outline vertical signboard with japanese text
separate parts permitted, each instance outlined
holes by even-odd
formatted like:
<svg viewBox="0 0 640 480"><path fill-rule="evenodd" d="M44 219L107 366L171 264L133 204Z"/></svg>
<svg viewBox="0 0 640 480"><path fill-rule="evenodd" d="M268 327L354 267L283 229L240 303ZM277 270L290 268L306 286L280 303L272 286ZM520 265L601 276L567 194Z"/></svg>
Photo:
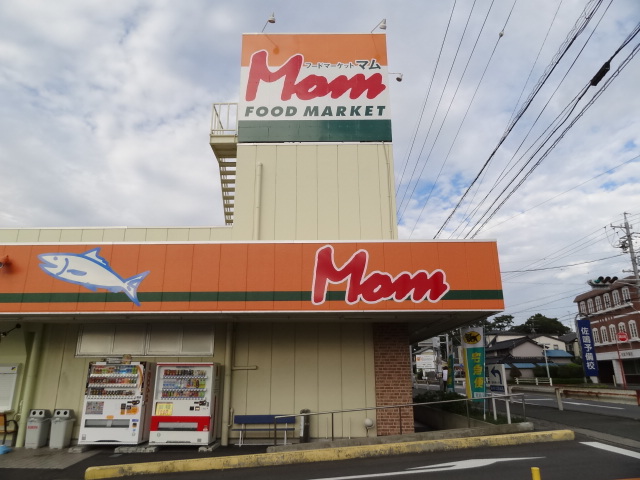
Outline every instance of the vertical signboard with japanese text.
<svg viewBox="0 0 640 480"><path fill-rule="evenodd" d="M241 85L238 115L238 142L243 143L318 142L391 142L391 118L389 106L386 36L382 34L247 34L242 37Z"/></svg>
<svg viewBox="0 0 640 480"><path fill-rule="evenodd" d="M578 337L582 353L582 359L585 376L590 377L597 377L599 372L598 370L598 366L591 328L590 321L587 319L577 320L577 325Z"/></svg>
<svg viewBox="0 0 640 480"><path fill-rule="evenodd" d="M464 352L464 363L466 382L466 393L468 398L481 398L485 396L485 360L484 333L482 327L470 327L472 328L461 329L461 342Z"/></svg>

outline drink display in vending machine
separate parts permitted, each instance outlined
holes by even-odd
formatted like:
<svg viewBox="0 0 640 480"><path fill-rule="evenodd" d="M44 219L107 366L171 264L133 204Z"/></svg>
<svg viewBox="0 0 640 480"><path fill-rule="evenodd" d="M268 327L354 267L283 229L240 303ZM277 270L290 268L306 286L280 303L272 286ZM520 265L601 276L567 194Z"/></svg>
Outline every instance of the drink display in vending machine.
<svg viewBox="0 0 640 480"><path fill-rule="evenodd" d="M151 365L144 362L133 362L125 364L118 364L103 362L91 362L89 367L79 435L79 444L126 444L135 445L148 440L148 426L151 411L147 408L151 395L153 379Z"/></svg>
<svg viewBox="0 0 640 480"><path fill-rule="evenodd" d="M219 386L219 377L220 365L211 363L157 363L156 382L150 431L149 444L165 444L208 445L215 440L215 430L217 418Z"/></svg>

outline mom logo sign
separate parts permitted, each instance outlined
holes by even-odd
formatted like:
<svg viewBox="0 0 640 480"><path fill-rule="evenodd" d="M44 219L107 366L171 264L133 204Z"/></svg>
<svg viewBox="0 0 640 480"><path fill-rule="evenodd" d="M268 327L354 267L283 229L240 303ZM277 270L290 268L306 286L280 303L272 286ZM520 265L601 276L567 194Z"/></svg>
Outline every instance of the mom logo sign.
<svg viewBox="0 0 640 480"><path fill-rule="evenodd" d="M389 109L389 86L385 34L248 34L243 36L240 95L238 114L238 143L333 142L339 141L368 142L391 141L391 117Z"/></svg>
<svg viewBox="0 0 640 480"><path fill-rule="evenodd" d="M347 283L345 302L351 305L361 302L372 304L387 300L392 300L399 302L409 299L417 304L427 300L434 303L440 300L449 291L450 287L442 270L438 269L430 273L424 270L419 270L413 273L402 272L394 276L386 272L374 271L365 275L369 259L369 253L365 250L359 250L341 267L336 266L334 259L334 251L332 245L326 245L318 250L316 254L312 293L312 302L316 305L324 304L329 284Z"/></svg>

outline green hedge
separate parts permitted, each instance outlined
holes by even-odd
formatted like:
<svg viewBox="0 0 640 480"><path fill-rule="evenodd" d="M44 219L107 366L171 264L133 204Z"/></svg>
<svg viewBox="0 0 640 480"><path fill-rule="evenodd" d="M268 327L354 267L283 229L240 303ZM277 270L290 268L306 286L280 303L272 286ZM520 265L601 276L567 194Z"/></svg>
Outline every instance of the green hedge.
<svg viewBox="0 0 640 480"><path fill-rule="evenodd" d="M565 379L584 379L584 372L582 366L574 363L564 365L556 366L549 366L549 374L552 378ZM547 370L546 366L538 366L533 368L533 373L535 377L547 377Z"/></svg>

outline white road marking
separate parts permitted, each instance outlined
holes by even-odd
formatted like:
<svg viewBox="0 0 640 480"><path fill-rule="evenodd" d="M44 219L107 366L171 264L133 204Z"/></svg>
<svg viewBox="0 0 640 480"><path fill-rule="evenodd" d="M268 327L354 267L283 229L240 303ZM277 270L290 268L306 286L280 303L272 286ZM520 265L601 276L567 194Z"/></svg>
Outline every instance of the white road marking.
<svg viewBox="0 0 640 480"><path fill-rule="evenodd" d="M499 462L538 459L543 457L516 457L512 458L476 459L462 460L462 461L439 464L430 466L414 467L403 471L389 472L385 473L360 475L322 478L313 480L351 480L367 478L374 478L422 473L426 473L459 470L476 468L490 465Z"/></svg>
<svg viewBox="0 0 640 480"><path fill-rule="evenodd" d="M640 459L640 453L608 445L598 442L581 442L582 444L607 451L619 454L628 456L636 459Z"/></svg>
<svg viewBox="0 0 640 480"><path fill-rule="evenodd" d="M587 403L573 402L564 400L562 404L568 404L580 406L586 406L602 408L606 408L613 409L622 410L625 408L620 407L616 407L612 406L602 405Z"/></svg>

